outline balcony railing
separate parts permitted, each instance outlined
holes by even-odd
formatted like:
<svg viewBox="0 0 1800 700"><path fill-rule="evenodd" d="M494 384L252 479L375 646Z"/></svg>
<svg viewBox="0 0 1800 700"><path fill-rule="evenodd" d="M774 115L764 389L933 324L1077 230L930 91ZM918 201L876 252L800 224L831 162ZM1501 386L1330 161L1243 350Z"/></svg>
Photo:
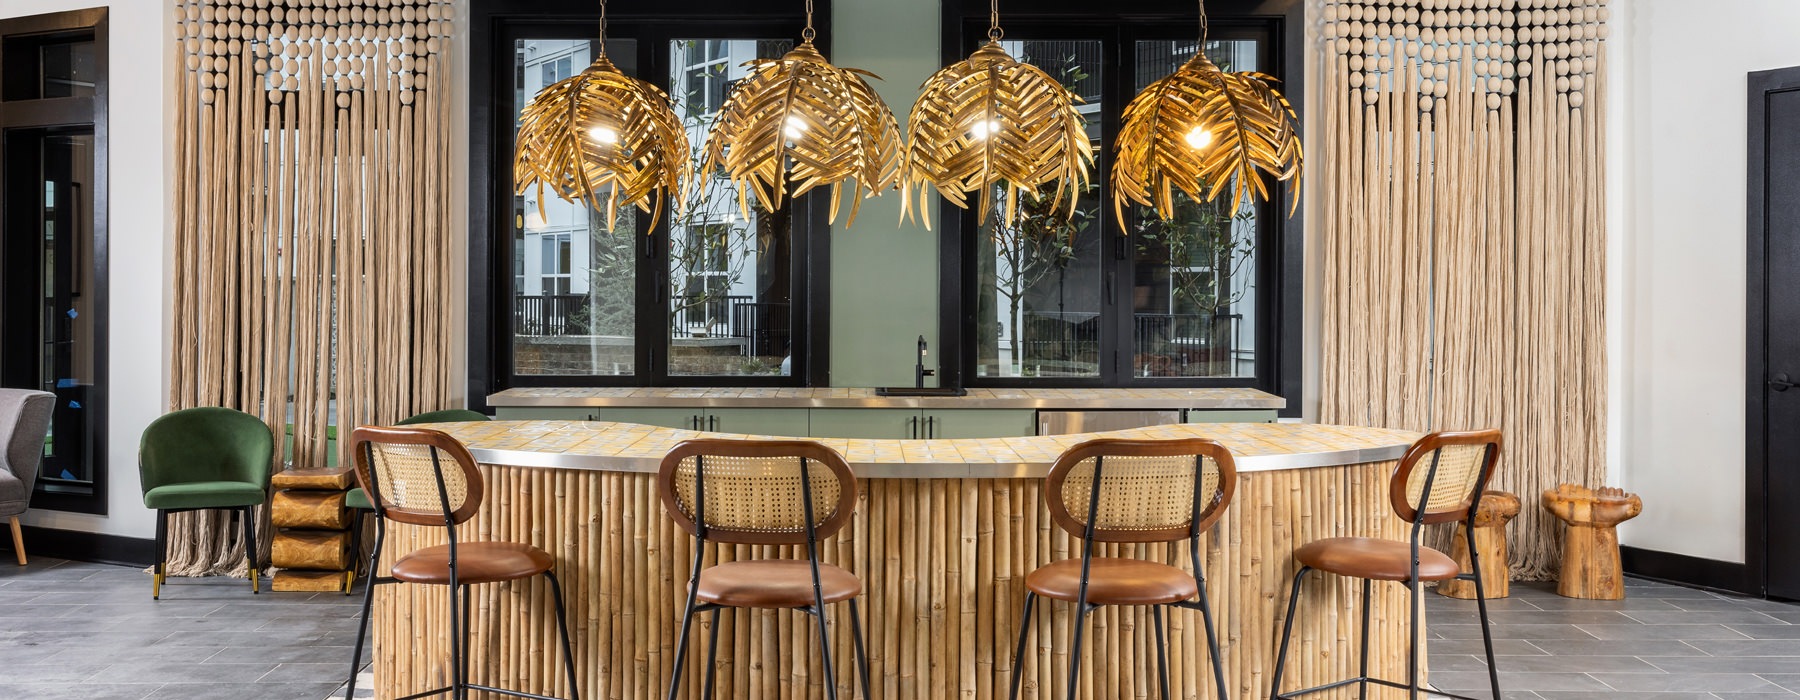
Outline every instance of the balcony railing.
<svg viewBox="0 0 1800 700"><path fill-rule="evenodd" d="M785 355L787 350L790 323L789 304L782 302L755 302L754 297L745 295L685 295L675 297L671 334L675 338L724 337L747 339L746 353L750 355ZM586 295L520 295L515 298L515 333L519 335L542 336L575 336L592 334L589 322L591 299Z"/></svg>

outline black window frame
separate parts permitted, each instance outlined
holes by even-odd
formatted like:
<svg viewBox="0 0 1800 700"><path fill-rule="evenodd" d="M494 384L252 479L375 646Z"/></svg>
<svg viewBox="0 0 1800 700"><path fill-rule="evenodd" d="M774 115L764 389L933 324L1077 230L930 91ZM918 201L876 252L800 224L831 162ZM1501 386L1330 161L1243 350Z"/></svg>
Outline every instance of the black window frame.
<svg viewBox="0 0 1800 700"><path fill-rule="evenodd" d="M808 195L792 208L793 260L792 367L788 376L710 375L669 375L667 314L645 312L668 305L668 213L638 245L636 367L633 375L520 375L513 373L513 193L511 187L514 43L519 38L594 39L598 30L598 4L589 0L474 0L470 12L470 150L468 399L471 406L485 410L487 395L512 387L704 386L823 386L828 383L829 357L828 321L830 238L827 197ZM686 0L676 3L647 0L612 0L608 6L608 37L614 40L636 40L641 76L669 77L672 59L666 42L676 39L798 39L806 23L801 4L771 12L728 0ZM818 2L814 14L815 25L830 26L829 2ZM826 35L814 41L821 51L829 50Z"/></svg>
<svg viewBox="0 0 1800 700"><path fill-rule="evenodd" d="M92 473L90 492L46 490L56 479L40 473L30 497L32 509L107 515L111 476L108 458L110 297L108 245L110 180L109 173L110 27L108 9L104 7L0 19L0 52L8 40L22 40L29 44L52 38L90 38L93 42L96 73L93 95L0 101L0 134L9 129L60 130L90 133L94 140L92 210L92 267L87 269L95 297L92 313L93 385L86 389L82 409L91 425L83 449ZM0 260L9 274L0 276L6 298L0 312L10 318L38 318L40 276L19 274L11 259L25 251L10 249L10 244L0 247ZM44 389L36 384L39 348L32 344L13 343L0 353L0 382L9 387ZM9 210L5 201L13 196L12 185L0 181L0 215L12 217L26 212ZM39 66L10 64L0 57L0 70L8 82L17 77L11 72ZM52 425L69 431L60 405ZM0 157L12 159L3 142L0 138ZM0 226L13 225L10 217Z"/></svg>
<svg viewBox="0 0 1800 700"><path fill-rule="evenodd" d="M1272 181L1273 200L1259 205L1255 377L1136 377L1128 350L1133 314L1128 290L1132 272L1131 239L1120 235L1110 204L1109 151L1093 175L1101 188L1100 234L1104 248L1102 276L1116 280L1114 294L1102 297L1101 372L1098 377L976 377L978 346L976 342L978 224L973 213L948 205L939 207L940 278L946 281L939 303L940 339L947 361L943 380L947 385L983 387L1250 387L1290 399L1282 416L1298 416L1301 406L1301 352L1303 325L1303 221L1299 210L1288 216L1292 185ZM1194 40L1199 33L1194 2L1137 1L1122 9L1069 0L1041 0L1031 3L1001 4L1001 24L1010 40L1102 40L1102 89L1107 101L1100 113L1104 147L1110 151L1123 109L1137 90L1124 57L1141 40ZM1277 86L1301 114L1303 88L1304 3L1299 0L1214 0L1207 3L1210 39L1254 38L1265 42L1259 49L1263 72L1284 80ZM944 0L942 7L942 61L959 61L987 38L989 3L972 0Z"/></svg>

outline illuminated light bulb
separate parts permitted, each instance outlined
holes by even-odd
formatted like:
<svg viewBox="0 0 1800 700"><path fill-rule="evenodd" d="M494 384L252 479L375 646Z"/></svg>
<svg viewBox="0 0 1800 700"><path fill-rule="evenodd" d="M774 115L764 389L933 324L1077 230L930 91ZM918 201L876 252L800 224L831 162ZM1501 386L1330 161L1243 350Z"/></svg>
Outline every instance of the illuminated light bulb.
<svg viewBox="0 0 1800 700"><path fill-rule="evenodd" d="M595 126L590 129L588 133L591 139L597 142L610 145L617 144L619 140L619 135L617 131L611 128L604 126Z"/></svg>
<svg viewBox="0 0 1800 700"><path fill-rule="evenodd" d="M971 138L975 140L981 140L992 134L997 134L1001 129L1001 123L997 120L983 120L975 123L970 131Z"/></svg>
<svg viewBox="0 0 1800 700"><path fill-rule="evenodd" d="M801 137L808 127L805 121L797 115L789 115L786 120L786 125L784 129L784 133L788 138L797 139Z"/></svg>
<svg viewBox="0 0 1800 700"><path fill-rule="evenodd" d="M1203 126L1196 126L1186 134L1185 139L1186 143L1192 148L1196 150L1203 150L1213 142L1213 134Z"/></svg>

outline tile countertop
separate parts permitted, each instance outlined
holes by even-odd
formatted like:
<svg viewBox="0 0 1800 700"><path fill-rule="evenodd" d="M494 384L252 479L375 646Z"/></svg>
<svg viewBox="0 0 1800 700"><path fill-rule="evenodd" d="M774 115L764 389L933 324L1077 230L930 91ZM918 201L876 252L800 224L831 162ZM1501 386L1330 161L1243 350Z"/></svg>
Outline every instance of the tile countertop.
<svg viewBox="0 0 1800 700"><path fill-rule="evenodd" d="M1420 434L1401 430L1313 424L1218 423L1165 425L1100 433L1001 438L910 440L821 438L816 440L840 452L862 478L1042 478L1058 454L1070 446L1097 437L1173 438L1202 437L1218 440L1232 451L1239 472L1319 467L1396 460ZM445 431L464 442L479 462L515 466L647 473L656 471L662 456L678 442L697 437L766 439L770 437L706 432L602 421L527 420L436 424L429 427Z"/></svg>
<svg viewBox="0 0 1800 700"><path fill-rule="evenodd" d="M1250 388L1029 388L969 389L965 397L881 397L871 388L831 387L822 388L666 387L613 387L593 388L547 387L507 389L487 396L488 405L498 407L568 407L853 408L940 408L1088 410L1099 409L1281 409L1287 405L1284 398Z"/></svg>

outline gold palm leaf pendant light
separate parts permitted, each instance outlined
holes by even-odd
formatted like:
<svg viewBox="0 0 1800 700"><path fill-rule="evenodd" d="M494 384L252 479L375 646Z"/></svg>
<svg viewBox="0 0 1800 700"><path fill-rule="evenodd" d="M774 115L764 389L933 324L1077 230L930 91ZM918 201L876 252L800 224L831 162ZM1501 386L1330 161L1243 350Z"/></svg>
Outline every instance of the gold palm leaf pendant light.
<svg viewBox="0 0 1800 700"><path fill-rule="evenodd" d="M880 78L870 72L833 66L813 47L812 0L806 0L807 23L801 44L780 58L745 62L751 72L733 87L711 129L707 145L707 170L722 169L736 186L743 216L749 219L751 198L773 211L788 197L798 197L818 186L831 186L830 221L836 221L846 181L854 180L849 223L853 223L861 199L897 187L901 144L896 118L862 76Z"/></svg>
<svg viewBox="0 0 1800 700"><path fill-rule="evenodd" d="M1093 151L1083 118L1075 106L1082 99L1038 67L1016 61L999 43L998 0L991 1L989 41L965 60L943 68L926 80L910 114L904 190L908 203L905 208L910 218L914 202L923 210L928 185L956 206L968 209L968 192L979 192L979 218L987 219L997 183L1007 184L1002 216L1005 224L1012 224L1020 191L1036 197L1054 181L1056 188L1052 201L1067 199L1066 213L1072 215L1082 191L1086 189ZM912 200L912 188L918 187L918 200Z"/></svg>
<svg viewBox="0 0 1800 700"><path fill-rule="evenodd" d="M620 73L605 53L605 1L601 2L599 57L581 73L543 88L523 110L517 135L514 177L519 195L536 186L541 215L546 187L566 201L605 211L608 231L615 229L618 207L634 205L651 214L650 229L655 226L662 213L665 196L685 192L689 146L687 134L666 93L654 85Z"/></svg>
<svg viewBox="0 0 1800 700"><path fill-rule="evenodd" d="M1125 209L1128 202L1153 207L1160 219L1170 219L1174 212L1173 190L1178 190L1195 200L1214 200L1229 186L1234 188L1232 211L1236 213L1246 194L1267 200L1268 186L1255 170L1270 172L1280 181L1294 180L1293 205L1298 207L1302 152L1295 114L1287 100L1269 84L1277 79L1261 73L1227 73L1205 58L1206 18L1203 1L1200 8L1201 38L1194 57L1174 73L1149 85L1130 102L1123 114L1112 173L1112 199L1120 224L1126 226Z"/></svg>

